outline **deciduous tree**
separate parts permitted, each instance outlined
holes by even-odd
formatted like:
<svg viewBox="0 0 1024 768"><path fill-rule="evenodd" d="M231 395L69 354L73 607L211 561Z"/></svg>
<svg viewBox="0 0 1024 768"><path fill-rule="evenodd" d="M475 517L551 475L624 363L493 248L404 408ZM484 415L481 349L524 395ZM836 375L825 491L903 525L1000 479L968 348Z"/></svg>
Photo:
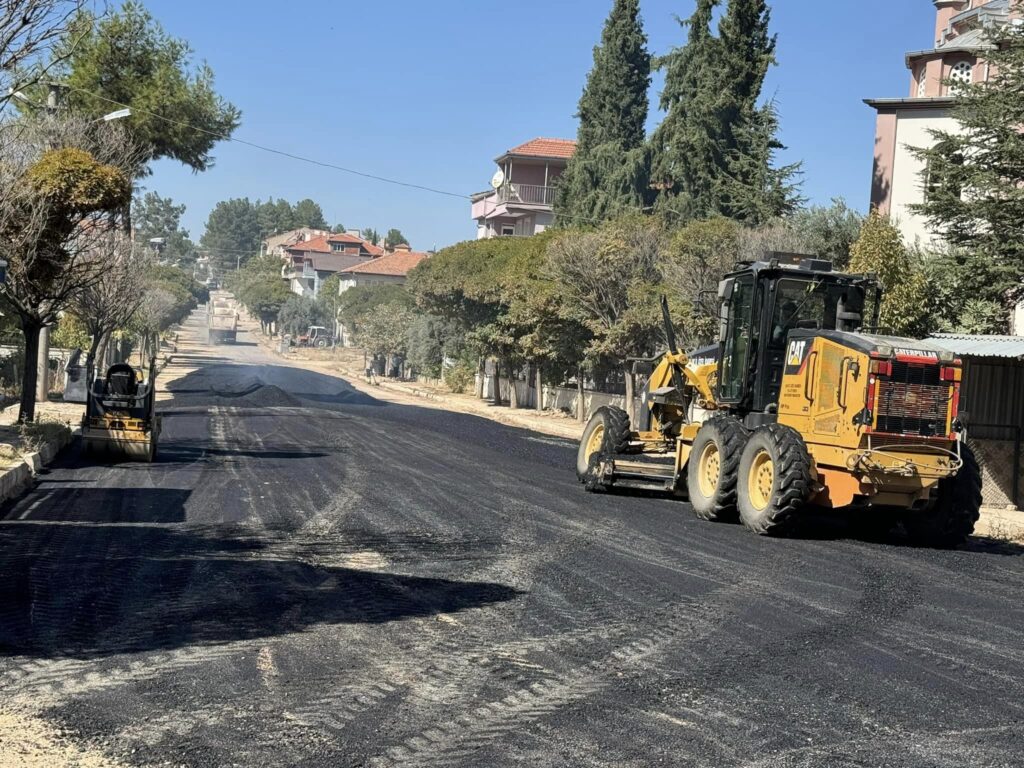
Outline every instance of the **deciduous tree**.
<svg viewBox="0 0 1024 768"><path fill-rule="evenodd" d="M99 279L102 271L88 255L97 240L118 224L119 215L127 208L131 195L131 170L138 159L132 144L118 126L96 126L87 121L61 114L0 123L0 256L8 262L7 279L2 296L6 309L17 316L25 338L25 355L28 362L38 359L40 329L56 322L59 314L82 289ZM19 421L34 421L35 414L36 365L27 364L24 371Z"/></svg>
<svg viewBox="0 0 1024 768"><path fill-rule="evenodd" d="M283 304L278 316L278 324L281 331L292 335L293 337L306 332L310 326L326 326L330 324L330 318L326 317L322 306L313 299L292 294Z"/></svg>
<svg viewBox="0 0 1024 768"><path fill-rule="evenodd" d="M95 364L97 351L113 332L128 327L136 312L145 300L147 271L149 267L149 259L144 248L135 245L127 234L120 231L108 231L99 237L85 256L99 271L98 278L83 285L70 302L69 309L82 323L90 338L86 359L86 369L91 376Z"/></svg>
<svg viewBox="0 0 1024 768"><path fill-rule="evenodd" d="M672 300L673 317L679 343L685 351L713 341L717 330L718 308L717 285L726 273L735 268L737 256L742 251L741 242L753 234L731 220L718 218L691 222L674 232L669 238L659 263L667 293Z"/></svg>
<svg viewBox="0 0 1024 768"><path fill-rule="evenodd" d="M568 232L551 242L547 252L546 274L557 284L564 315L586 327L592 336L583 351L589 367L614 366L623 372L627 386L627 401L632 402L631 358L651 355L664 338L659 303L662 279L659 263L665 240L665 233L659 221L637 215L607 223L596 231Z"/></svg>
<svg viewBox="0 0 1024 768"><path fill-rule="evenodd" d="M71 26L85 5L84 0L5 0L0 5L0 112L18 91L29 90L52 70L61 65L71 49L67 46Z"/></svg>
<svg viewBox="0 0 1024 768"><path fill-rule="evenodd" d="M406 353L409 331L413 321L413 314L411 310L401 305L383 304L376 307L363 316L360 328L356 335L356 343L374 357L382 356L386 359L388 370L394 365L396 358L404 358Z"/></svg>
<svg viewBox="0 0 1024 768"><path fill-rule="evenodd" d="M880 325L894 334L915 337L926 336L929 330L930 306L930 291L922 265L916 264L902 240L899 230L885 217L873 211L863 224L861 235L851 249L850 270L856 273L875 273L885 290L880 313Z"/></svg>

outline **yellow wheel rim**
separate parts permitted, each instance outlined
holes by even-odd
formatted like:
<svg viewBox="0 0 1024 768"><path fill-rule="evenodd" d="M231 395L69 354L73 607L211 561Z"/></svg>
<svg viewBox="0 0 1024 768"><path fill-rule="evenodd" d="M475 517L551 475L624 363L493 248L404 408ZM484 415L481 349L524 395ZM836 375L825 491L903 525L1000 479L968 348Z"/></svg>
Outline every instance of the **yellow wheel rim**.
<svg viewBox="0 0 1024 768"><path fill-rule="evenodd" d="M698 483L701 494L706 498L713 497L718 487L721 470L721 456L716 444L708 441L701 453L698 464Z"/></svg>
<svg viewBox="0 0 1024 768"><path fill-rule="evenodd" d="M604 442L605 429L603 424L598 424L594 429L587 442L585 458L588 462L593 455L601 450Z"/></svg>
<svg viewBox="0 0 1024 768"><path fill-rule="evenodd" d="M748 492L749 498L754 508L759 511L765 509L770 503L775 478L774 465L771 455L767 451L761 450L756 456L751 466L748 476Z"/></svg>

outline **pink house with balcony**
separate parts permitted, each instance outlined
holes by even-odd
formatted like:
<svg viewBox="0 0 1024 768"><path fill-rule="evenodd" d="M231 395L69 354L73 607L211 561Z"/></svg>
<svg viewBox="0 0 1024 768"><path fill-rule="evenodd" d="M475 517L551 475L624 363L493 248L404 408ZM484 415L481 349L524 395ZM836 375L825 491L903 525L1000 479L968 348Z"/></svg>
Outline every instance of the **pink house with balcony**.
<svg viewBox="0 0 1024 768"><path fill-rule="evenodd" d="M494 160L499 168L492 178L492 189L472 195L472 216L477 222L477 239L505 236L530 236L544 231L554 220L553 208L556 185L576 147L576 141L563 139L537 138L509 150Z"/></svg>
<svg viewBox="0 0 1024 768"><path fill-rule="evenodd" d="M907 53L904 61L909 72L908 95L903 98L868 99L864 101L877 111L874 166L871 199L872 206L893 219L910 245L916 242L926 245L936 240L925 219L913 213L909 208L924 201L926 187L924 163L913 154L911 147L927 147L934 144L933 129L955 133L960 126L951 115L957 88L963 83L987 82L991 71L985 60L985 52L988 47L986 29L1007 24L1021 12L1013 9L1011 0L932 0L937 12L933 46Z"/></svg>

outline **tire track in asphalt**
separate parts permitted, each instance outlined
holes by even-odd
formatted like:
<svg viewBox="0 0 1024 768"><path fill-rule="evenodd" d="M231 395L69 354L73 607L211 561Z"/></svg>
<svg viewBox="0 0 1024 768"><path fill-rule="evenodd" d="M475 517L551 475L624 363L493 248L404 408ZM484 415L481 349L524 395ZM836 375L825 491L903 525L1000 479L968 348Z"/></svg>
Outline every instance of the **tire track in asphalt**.
<svg viewBox="0 0 1024 768"><path fill-rule="evenodd" d="M449 713L449 720L435 724L370 760L370 764L379 768L395 765L452 765L472 756L485 746L561 709L604 690L616 681L616 674L623 669L648 661L679 641L700 642L715 633L728 613L732 598L745 593L750 580L742 580L727 588L718 588L703 596L677 603L647 631L630 639L607 655L550 680L539 682L461 714L453 716Z"/></svg>

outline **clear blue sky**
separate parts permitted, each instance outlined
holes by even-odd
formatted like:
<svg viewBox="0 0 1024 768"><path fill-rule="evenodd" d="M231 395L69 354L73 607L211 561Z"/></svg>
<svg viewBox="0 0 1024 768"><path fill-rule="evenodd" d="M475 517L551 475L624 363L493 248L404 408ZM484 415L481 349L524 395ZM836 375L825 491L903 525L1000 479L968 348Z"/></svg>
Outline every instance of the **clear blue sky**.
<svg viewBox="0 0 1024 768"><path fill-rule="evenodd" d="M574 112L611 0L518 0L472 3L461 0L294 0L290 2L190 0L148 0L147 5L170 33L185 38L216 73L218 90L243 111L239 138L369 172L462 193L485 189L494 170L493 158L508 148L535 136L575 137ZM862 211L868 206L875 116L862 97L906 97L908 77L903 53L930 45L935 13L931 0L776 0L772 24L779 38L779 66L771 72L766 94L775 96L781 112L785 162L804 161L804 194L815 204L841 195ZM329 221L351 227L400 228L419 250L474 237L468 202L378 183L267 154L238 144L222 143L215 148L216 167L198 176L169 161L157 164L145 186L188 206L184 224L196 240L214 203L230 197L312 199L320 202ZM695 0L641 0L651 51L660 55L684 40L674 17L690 15ZM657 80L651 96L655 105L660 86Z"/></svg>

